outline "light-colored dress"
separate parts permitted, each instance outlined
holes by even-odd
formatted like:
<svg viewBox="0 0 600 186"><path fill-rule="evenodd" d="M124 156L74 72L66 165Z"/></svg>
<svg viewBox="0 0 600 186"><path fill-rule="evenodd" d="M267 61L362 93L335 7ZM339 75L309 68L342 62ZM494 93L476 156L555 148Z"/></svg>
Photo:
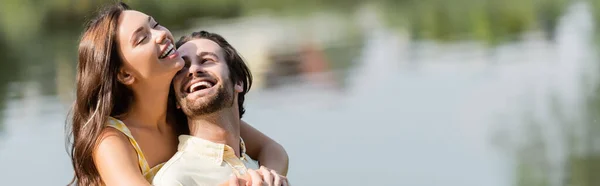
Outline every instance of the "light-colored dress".
<svg viewBox="0 0 600 186"><path fill-rule="evenodd" d="M138 144L135 140L130 131L125 124L121 121L112 117L109 117L108 124L109 127L112 127L120 131L126 135L134 148L138 156L138 163L142 172L143 175L148 182L151 183L154 177L164 164L164 162L155 166L151 168L149 166L144 155L141 150L141 149Z"/></svg>

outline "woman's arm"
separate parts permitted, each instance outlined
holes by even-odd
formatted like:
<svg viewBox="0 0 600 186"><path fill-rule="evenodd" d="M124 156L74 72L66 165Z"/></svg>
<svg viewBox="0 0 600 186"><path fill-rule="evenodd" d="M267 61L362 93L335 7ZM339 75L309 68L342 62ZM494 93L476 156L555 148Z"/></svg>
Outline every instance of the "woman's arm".
<svg viewBox="0 0 600 186"><path fill-rule="evenodd" d="M246 144L247 154L252 158L259 161L261 165L269 168L274 170L281 175L286 176L287 174L289 161L288 156L284 148L280 144L275 141L243 121L241 121L240 133Z"/></svg>
<svg viewBox="0 0 600 186"><path fill-rule="evenodd" d="M106 128L101 135L98 146L96 148L93 152L93 158L97 169L105 185L109 186L128 185L150 186L141 173L139 168L137 154L126 136L117 130L112 128Z"/></svg>

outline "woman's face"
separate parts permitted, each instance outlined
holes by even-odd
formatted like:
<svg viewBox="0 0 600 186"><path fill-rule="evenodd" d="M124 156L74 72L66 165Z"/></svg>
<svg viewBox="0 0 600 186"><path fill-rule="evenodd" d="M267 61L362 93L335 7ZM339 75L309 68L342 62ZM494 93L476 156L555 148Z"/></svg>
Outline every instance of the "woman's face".
<svg viewBox="0 0 600 186"><path fill-rule="evenodd" d="M133 83L145 82L148 83L164 83L168 84L178 70L184 66L184 62L175 48L173 36L168 29L162 26L155 20L151 17L138 11L130 10L126 10L120 14L117 35L119 55L124 63L120 71L125 73L127 77L133 77Z"/></svg>

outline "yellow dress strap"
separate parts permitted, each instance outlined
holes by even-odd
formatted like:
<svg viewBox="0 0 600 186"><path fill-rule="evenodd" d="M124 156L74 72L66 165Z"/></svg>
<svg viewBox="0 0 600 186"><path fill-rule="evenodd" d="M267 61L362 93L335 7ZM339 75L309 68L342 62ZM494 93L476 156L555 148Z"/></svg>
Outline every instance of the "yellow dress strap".
<svg viewBox="0 0 600 186"><path fill-rule="evenodd" d="M141 170L144 175L150 171L150 168L138 144L133 137L130 131L125 124L121 121L112 117L109 117L108 124L109 127L112 127L120 131L126 135L137 153L139 165Z"/></svg>

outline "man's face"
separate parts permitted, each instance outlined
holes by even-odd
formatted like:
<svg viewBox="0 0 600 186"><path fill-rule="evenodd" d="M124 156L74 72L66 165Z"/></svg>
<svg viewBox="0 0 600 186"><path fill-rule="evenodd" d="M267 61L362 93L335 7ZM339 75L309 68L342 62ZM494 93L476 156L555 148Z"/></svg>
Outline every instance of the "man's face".
<svg viewBox="0 0 600 186"><path fill-rule="evenodd" d="M229 77L230 76L223 49L216 43L207 39L194 39L181 46L178 50L185 62L185 67L176 74L173 80L173 86L178 104L187 116L196 116L213 113L222 109L234 106L235 95L243 90L240 84L233 84Z"/></svg>

